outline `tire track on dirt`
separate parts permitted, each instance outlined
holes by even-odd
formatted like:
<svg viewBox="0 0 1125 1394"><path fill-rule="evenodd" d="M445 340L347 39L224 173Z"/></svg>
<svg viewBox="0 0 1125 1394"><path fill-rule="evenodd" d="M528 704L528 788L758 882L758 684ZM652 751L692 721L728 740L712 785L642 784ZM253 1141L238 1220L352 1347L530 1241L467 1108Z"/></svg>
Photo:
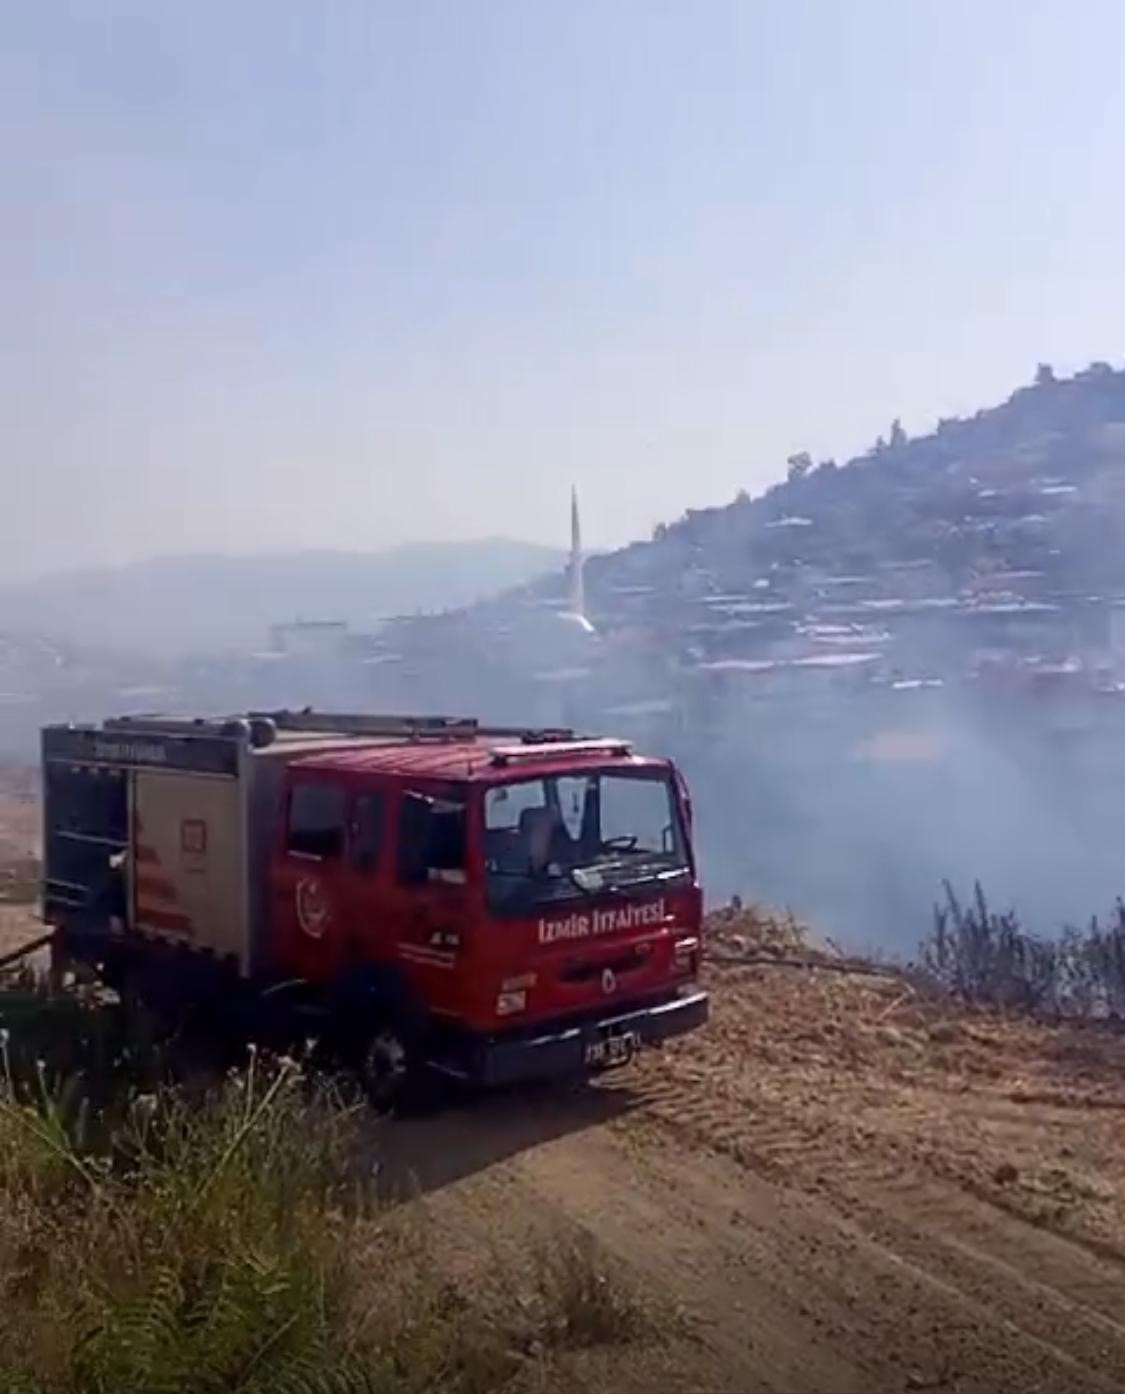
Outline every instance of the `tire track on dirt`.
<svg viewBox="0 0 1125 1394"><path fill-rule="evenodd" d="M710 1149L785 1192L823 1210L822 1225L852 1227L861 1240L883 1251L885 1263L928 1290L923 1300L931 1310L945 1305L951 1329L974 1312L986 1311L1000 1346L1037 1353L1033 1364L1054 1366L1051 1388L1119 1389L1125 1386L1125 1263L1092 1252L1090 1246L1034 1225L926 1170L926 1160L906 1150L891 1156L857 1147L846 1126L829 1131L799 1115L754 1113L719 1090L701 1098L698 1083L665 1078L641 1086L639 1112L630 1117L629 1129L661 1128L681 1143ZM954 1368L982 1371L982 1347L967 1361L954 1344L937 1358L947 1385ZM987 1378L994 1382L1004 1376L999 1369Z"/></svg>
<svg viewBox="0 0 1125 1394"><path fill-rule="evenodd" d="M929 1177L899 1176L896 1185L844 1180L810 1190L798 1165L781 1181L744 1162L671 1127L647 1106L643 1089L630 1110L576 1104L588 1124L516 1151L452 1183L430 1198L451 1234L519 1245L518 1236L559 1221L585 1230L634 1273L644 1289L689 1314L696 1341L638 1361L636 1389L659 1376L661 1388L807 1392L935 1389L1063 1394L1104 1394L1124 1387L1125 1343L1117 1269L1040 1233L960 1197L957 1204ZM439 1121L431 1144L455 1151L473 1136L476 1119L468 1113ZM787 1123L771 1119L765 1128L772 1143L785 1141ZM678 1095L665 1085L655 1095L665 1110ZM592 1092L595 1098L628 1090L617 1082ZM704 1114L724 1118L728 1107L713 1100Z"/></svg>

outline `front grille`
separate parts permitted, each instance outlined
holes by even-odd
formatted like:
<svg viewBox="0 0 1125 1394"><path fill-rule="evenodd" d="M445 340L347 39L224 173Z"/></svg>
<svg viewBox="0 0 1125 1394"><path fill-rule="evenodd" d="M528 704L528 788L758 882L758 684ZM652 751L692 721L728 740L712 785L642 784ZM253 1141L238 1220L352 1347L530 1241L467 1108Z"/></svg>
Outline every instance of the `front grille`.
<svg viewBox="0 0 1125 1394"><path fill-rule="evenodd" d="M609 958L600 958L596 961L578 960L567 963L559 973L560 980L576 984L598 979L607 969L620 976L639 970L651 962L652 948L647 944L638 945Z"/></svg>

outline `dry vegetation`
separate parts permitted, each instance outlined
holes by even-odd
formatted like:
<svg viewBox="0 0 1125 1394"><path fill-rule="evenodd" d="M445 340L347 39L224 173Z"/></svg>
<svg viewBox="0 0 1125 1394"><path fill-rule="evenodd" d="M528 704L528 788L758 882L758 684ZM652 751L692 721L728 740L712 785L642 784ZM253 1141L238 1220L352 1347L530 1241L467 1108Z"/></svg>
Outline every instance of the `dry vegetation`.
<svg viewBox="0 0 1125 1394"><path fill-rule="evenodd" d="M1120 921L1044 941L1024 932L1012 915L992 912L980 890L968 908L950 894L915 965L858 963L808 943L799 926L752 910L715 917L711 943L717 1011L705 1049L707 1090L737 1102L739 1113L759 1123L729 1141L771 1174L801 1175L840 1186L862 1174L866 1180L907 1170L947 1180L1026 1219L1125 1259L1125 1038L1120 1019L1124 934ZM677 1057L676 1072L693 1077L693 1062Z"/></svg>
<svg viewBox="0 0 1125 1394"><path fill-rule="evenodd" d="M18 921L8 907L25 907L34 903L38 895L38 864L39 820L36 779L33 771L0 767L0 954L4 947L4 913L8 912L10 924Z"/></svg>
<svg viewBox="0 0 1125 1394"><path fill-rule="evenodd" d="M1125 1016L1125 904L1119 900L1106 922L1094 917L1084 929L1069 927L1051 938L1027 932L1013 912L994 912L978 883L972 902L964 906L948 885L945 904L935 910L933 931L921 954L922 968L937 985L962 1002L1057 1018L1115 1021Z"/></svg>
<svg viewBox="0 0 1125 1394"><path fill-rule="evenodd" d="M173 1086L91 1093L79 1075L60 1080L7 1039L0 1052L0 1386L14 1394L220 1394L332 1394L544 1388L564 1379L570 1352L653 1337L650 1313L593 1242L560 1230L534 1252L531 1277L492 1261L468 1291L442 1266L442 1246L420 1199L393 1212L381 1210L371 1187L372 1158L363 1115L322 1087L311 1086L292 1061L257 1061L191 1100ZM79 1052L88 1040L73 1015L54 1019L58 1035L77 1028Z"/></svg>

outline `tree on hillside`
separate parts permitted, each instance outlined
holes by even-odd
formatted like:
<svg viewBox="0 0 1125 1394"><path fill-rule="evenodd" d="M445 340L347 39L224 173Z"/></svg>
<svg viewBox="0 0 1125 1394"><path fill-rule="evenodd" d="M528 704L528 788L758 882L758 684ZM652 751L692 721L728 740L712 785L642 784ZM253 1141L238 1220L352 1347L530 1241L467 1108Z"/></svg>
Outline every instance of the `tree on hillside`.
<svg viewBox="0 0 1125 1394"><path fill-rule="evenodd" d="M1039 363L1037 367L1035 375L1035 385L1040 387L1056 383L1057 381L1053 368L1050 364L1044 363Z"/></svg>
<svg viewBox="0 0 1125 1394"><path fill-rule="evenodd" d="M787 478L791 482L803 479L809 474L812 468L812 458L808 452L799 452L787 457Z"/></svg>
<svg viewBox="0 0 1125 1394"><path fill-rule="evenodd" d="M908 441L907 434L903 427L899 418L895 418L891 425L889 439L889 447L892 449L897 449L906 445Z"/></svg>

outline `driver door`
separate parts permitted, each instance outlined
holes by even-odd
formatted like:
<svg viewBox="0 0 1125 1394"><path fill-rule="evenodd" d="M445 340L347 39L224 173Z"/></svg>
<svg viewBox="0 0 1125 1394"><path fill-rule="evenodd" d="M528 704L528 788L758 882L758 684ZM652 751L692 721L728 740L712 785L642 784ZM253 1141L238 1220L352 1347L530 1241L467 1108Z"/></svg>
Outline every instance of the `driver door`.
<svg viewBox="0 0 1125 1394"><path fill-rule="evenodd" d="M274 860L271 879L273 895L272 916L278 945L277 969L311 982L325 981L337 970L343 953L345 927L341 897L345 873L344 859L347 842L348 791L342 783L321 775L298 776L289 789L281 845Z"/></svg>

